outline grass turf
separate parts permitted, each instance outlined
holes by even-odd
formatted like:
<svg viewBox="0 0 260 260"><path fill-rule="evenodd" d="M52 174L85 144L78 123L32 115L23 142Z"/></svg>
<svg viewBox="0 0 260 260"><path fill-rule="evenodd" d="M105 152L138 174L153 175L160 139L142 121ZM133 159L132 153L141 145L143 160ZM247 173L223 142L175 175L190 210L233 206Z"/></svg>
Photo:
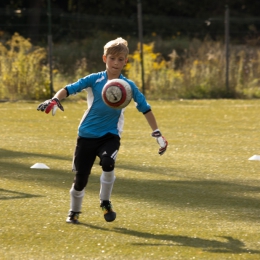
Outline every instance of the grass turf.
<svg viewBox="0 0 260 260"><path fill-rule="evenodd" d="M86 107L86 102L64 102L65 113L58 111L55 117L36 111L37 103L0 103L0 202L1 208L0 245L0 259L172 259L260 259L260 178L259 174L260 162L247 160L253 155L260 154L259 141L260 122L259 117L260 104L258 100L196 100L192 101L150 101L161 130L169 142L169 148L161 158L157 153L158 147L154 139L150 137L150 129L143 116L130 104L125 113L126 121L116 168L116 180L111 200L117 213L117 219L111 223L106 223L99 207L99 187L100 167L97 160L94 166L86 192L80 219L81 225L66 225L65 221L69 207L69 191L73 178L71 170L71 162L77 134L77 127ZM49 165L49 170L29 169L37 161Z"/></svg>

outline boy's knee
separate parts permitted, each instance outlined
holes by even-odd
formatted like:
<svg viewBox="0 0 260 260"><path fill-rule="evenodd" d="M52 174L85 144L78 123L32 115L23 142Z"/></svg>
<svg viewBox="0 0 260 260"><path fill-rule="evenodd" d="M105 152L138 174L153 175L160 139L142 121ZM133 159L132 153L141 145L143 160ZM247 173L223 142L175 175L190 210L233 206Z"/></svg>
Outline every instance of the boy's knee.
<svg viewBox="0 0 260 260"><path fill-rule="evenodd" d="M100 165L102 166L102 170L108 172L112 171L114 168L115 161L111 157L105 156L104 156L101 161Z"/></svg>
<svg viewBox="0 0 260 260"><path fill-rule="evenodd" d="M74 185L74 189L77 191L81 191L85 188L85 184L79 183L76 182Z"/></svg>
<svg viewBox="0 0 260 260"><path fill-rule="evenodd" d="M82 175L78 174L76 174L74 180L74 189L77 191L82 191L86 186L88 182L88 178L89 174L88 175L86 174Z"/></svg>

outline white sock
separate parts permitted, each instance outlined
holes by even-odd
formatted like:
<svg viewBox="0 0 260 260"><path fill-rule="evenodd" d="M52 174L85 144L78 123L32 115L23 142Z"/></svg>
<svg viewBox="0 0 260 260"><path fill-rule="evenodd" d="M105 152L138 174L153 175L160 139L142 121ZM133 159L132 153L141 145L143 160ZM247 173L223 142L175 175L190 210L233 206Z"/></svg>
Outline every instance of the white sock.
<svg viewBox="0 0 260 260"><path fill-rule="evenodd" d="M70 211L79 212L80 212L82 204L83 198L85 193L85 189L81 190L83 191L78 191L74 189L74 184L73 184L71 189L70 190L70 195L71 199L70 204Z"/></svg>
<svg viewBox="0 0 260 260"><path fill-rule="evenodd" d="M113 187L113 186L115 179L114 171L106 172L103 171L100 178L100 201L102 202L104 200L110 200L111 195Z"/></svg>

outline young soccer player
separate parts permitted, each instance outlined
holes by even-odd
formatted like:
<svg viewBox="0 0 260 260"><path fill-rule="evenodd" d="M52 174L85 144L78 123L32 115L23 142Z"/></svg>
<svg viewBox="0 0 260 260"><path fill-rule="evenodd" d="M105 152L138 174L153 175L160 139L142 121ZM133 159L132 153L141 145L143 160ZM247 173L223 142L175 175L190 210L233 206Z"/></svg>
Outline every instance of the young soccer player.
<svg viewBox="0 0 260 260"><path fill-rule="evenodd" d="M149 124L152 130L152 137L155 137L160 147L158 153L161 155L167 150L168 141L162 136L153 113L143 94L139 90L133 81L129 80L121 74L122 68L126 65L129 52L127 41L121 38L116 39L108 42L104 47L103 61L106 65L106 70L101 72L91 74L61 89L55 94L53 98L42 103L36 109L48 113L56 106L64 111L63 107L59 101L69 96L85 90L87 91L87 98L88 108L85 112L79 125L77 141L73 159L73 171L75 171L74 182L70 190L70 209L66 222L75 224L79 223L78 219L81 210L82 202L90 173L96 157L100 157L100 165L102 169L100 180L100 206L103 211L105 220L108 222L114 221L116 217L116 212L112 210L112 205L110 199L115 179L114 167L118 151L119 151L121 134L123 128L124 118L124 109L118 110L109 107L103 102L101 94L104 85L110 80L118 78L126 80L131 86L134 100L138 111L143 113Z"/></svg>

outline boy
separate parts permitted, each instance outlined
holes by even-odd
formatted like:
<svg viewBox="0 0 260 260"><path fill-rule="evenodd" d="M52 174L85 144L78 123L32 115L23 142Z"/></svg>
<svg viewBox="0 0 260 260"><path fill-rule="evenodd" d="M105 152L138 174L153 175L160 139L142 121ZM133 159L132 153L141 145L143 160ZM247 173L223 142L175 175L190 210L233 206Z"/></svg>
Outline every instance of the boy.
<svg viewBox="0 0 260 260"><path fill-rule="evenodd" d="M145 97L138 89L134 82L124 77L121 73L122 69L126 65L129 52L127 41L121 38L118 38L107 43L104 47L103 61L106 65L106 71L91 74L85 77L80 79L76 82L68 85L56 93L53 98L42 103L36 109L48 113L57 106L64 111L60 101L70 95L80 92L84 89L88 92L87 98L88 106L79 125L77 142L74 154L73 163L73 170L75 174L74 182L70 190L70 197L71 197L69 214L66 220L67 223L77 224L85 191L90 173L97 155L100 159L100 165L102 168L102 173L100 179L100 206L103 211L105 220L108 222L114 221L117 213L113 211L110 199L115 178L114 168L117 155L120 145L120 141L123 124L123 117L124 109L118 110L106 106L102 99L101 93L103 87L107 81L117 78L124 79L130 84L133 94L133 98L137 105L137 109L144 114L152 130L152 136L156 138L160 146L158 154L162 155L166 151L168 143L160 132L150 106L146 101Z"/></svg>

